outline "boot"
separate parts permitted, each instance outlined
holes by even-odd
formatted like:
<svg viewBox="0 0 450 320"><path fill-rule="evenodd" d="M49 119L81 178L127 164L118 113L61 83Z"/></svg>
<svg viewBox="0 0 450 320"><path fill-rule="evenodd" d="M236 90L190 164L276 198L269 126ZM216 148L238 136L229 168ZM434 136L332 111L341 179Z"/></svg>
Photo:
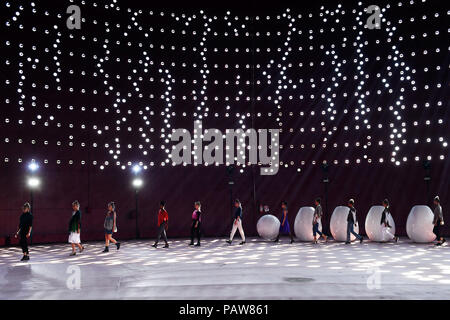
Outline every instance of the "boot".
<svg viewBox="0 0 450 320"><path fill-rule="evenodd" d="M109 247L107 246L105 246L105 248L102 252L104 253L109 252Z"/></svg>

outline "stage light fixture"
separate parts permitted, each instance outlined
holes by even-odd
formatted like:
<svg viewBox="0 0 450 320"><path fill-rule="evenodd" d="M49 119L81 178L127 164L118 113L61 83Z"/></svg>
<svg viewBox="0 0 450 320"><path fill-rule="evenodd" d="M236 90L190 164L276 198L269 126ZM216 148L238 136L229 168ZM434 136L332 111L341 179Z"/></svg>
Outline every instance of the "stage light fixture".
<svg viewBox="0 0 450 320"><path fill-rule="evenodd" d="M135 178L132 183L133 187L136 189L138 189L142 187L143 185L143 180L140 178Z"/></svg>
<svg viewBox="0 0 450 320"><path fill-rule="evenodd" d="M32 177L28 178L28 186L32 189L36 189L40 184L40 179L36 177Z"/></svg>

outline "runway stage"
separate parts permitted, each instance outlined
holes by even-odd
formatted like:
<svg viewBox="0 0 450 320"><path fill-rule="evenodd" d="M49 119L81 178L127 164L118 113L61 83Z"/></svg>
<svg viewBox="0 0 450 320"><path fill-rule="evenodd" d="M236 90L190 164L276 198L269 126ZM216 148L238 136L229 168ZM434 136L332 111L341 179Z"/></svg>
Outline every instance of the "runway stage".
<svg viewBox="0 0 450 320"><path fill-rule="evenodd" d="M0 299L448 299L450 287L450 250L448 246L436 247L430 244L416 244L405 238L396 243L383 244L370 242L347 244L332 242L325 244L296 243L291 246L285 238L279 245L253 238L244 246L239 246L236 240L231 247L221 239L206 239L200 248L188 247L188 240L170 241L171 247L167 249L151 247L152 241L123 241L119 252L112 246L109 254L101 254L104 244L100 242L86 244L86 251L69 258L70 248L69 244L35 245L30 248L30 262L20 262L21 251L18 247L0 248Z"/></svg>

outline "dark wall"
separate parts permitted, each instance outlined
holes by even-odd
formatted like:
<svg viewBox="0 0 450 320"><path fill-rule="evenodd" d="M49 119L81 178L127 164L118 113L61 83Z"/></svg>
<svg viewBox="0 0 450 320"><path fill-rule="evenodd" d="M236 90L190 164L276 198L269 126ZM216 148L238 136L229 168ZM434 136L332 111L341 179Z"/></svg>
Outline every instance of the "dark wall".
<svg viewBox="0 0 450 320"><path fill-rule="evenodd" d="M118 216L118 238L125 239L136 237L136 220L134 191L130 183L131 175L120 172L87 175L87 171L73 171L59 170L42 173L42 186L34 195L34 215L35 219L33 241L40 242L67 241L67 225L71 215L71 202L76 199L82 204L82 237L86 240L100 240L103 236L103 222L107 202L116 201ZM212 237L227 235L231 227L230 198L227 175L224 168L172 168L151 170L144 175L145 184L139 194L139 228L142 238L155 237L158 205L161 199L166 201L170 219L169 237L185 237L189 235L190 221L194 201L201 200L204 212L204 235ZM352 167L330 169L328 208L324 224L327 229L331 214L336 206L345 204L351 196L355 199L360 225L364 227L364 219L371 205L379 204L386 196L390 199L397 230L400 235L406 235L406 220L411 206L419 204L429 204L423 175L424 171L419 165L394 168L388 166L376 168ZM233 196L241 199L244 210L244 227L247 235L256 235L256 222L260 215L259 204L268 204L273 214L280 216L279 201L286 200L289 204L289 221L293 225L296 213L301 206L310 206L316 196L321 196L325 202L321 168L317 166L307 173L287 172L271 177L248 174L236 176ZM29 194L24 184L23 170L15 167L0 177L0 185L9 187L0 192L1 216L0 236L12 235L17 225L21 206L24 201L29 201ZM449 206L449 174L441 166L432 169L431 195L440 194L445 217ZM253 198L253 187L257 191ZM448 234L448 225L444 232Z"/></svg>
<svg viewBox="0 0 450 320"><path fill-rule="evenodd" d="M354 197L361 227L369 207L389 198L399 234L405 235L407 214L414 204L431 204L431 196L440 195L446 217L450 205L449 182L449 88L450 76L445 1L409 3L402 7L384 5L382 29L368 30L360 20L367 16L363 9L372 3L365 1L346 1L341 5L334 1L308 2L299 1L285 6L280 2L271 7L252 1L243 5L237 1L215 8L209 3L178 6L165 1L163 7L140 1L118 2L116 7L79 2L84 20L81 30L68 30L66 24L68 1L40 1L35 8L11 1L0 9L0 53L0 240L14 234L22 204L31 199L27 184L27 164L33 159L40 163L41 188L34 192L34 242L66 241L72 201L79 200L82 208L82 240L103 239L103 221L107 202L117 203L119 238L133 238L136 234L135 192L132 187L132 165L140 162L148 169L141 171L145 184L138 194L138 224L141 237L155 237L158 203L165 199L170 217L169 237L184 237L188 235L194 200L203 203L205 236L226 236L231 226L229 179L234 181L232 198L241 198L244 210L244 227L248 235L255 235L260 203L269 205L272 213L278 215L281 200L288 201L291 226L299 207L311 205L318 195L324 200L326 228L334 208ZM172 128L185 128L192 132L194 121L202 118L204 128L233 129L241 128L280 129L280 169L275 176L261 176L257 165L237 166L232 177L227 174L226 166L171 166L161 145L172 146L164 140ZM329 163L328 201L326 206L322 166L323 160ZM431 184L427 194L423 164L429 158L431 165ZM165 119L169 119L170 129L166 127Z"/></svg>

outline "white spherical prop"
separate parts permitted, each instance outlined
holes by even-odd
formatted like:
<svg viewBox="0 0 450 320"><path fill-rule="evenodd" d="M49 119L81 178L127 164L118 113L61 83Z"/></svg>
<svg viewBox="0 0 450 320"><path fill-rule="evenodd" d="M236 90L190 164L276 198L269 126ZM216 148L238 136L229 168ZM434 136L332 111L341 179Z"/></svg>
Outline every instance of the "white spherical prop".
<svg viewBox="0 0 450 320"><path fill-rule="evenodd" d="M297 238L301 241L313 241L312 220L313 222L314 208L312 207L301 207L298 212L295 219L294 226L294 231ZM321 231L323 226L319 222L319 230Z"/></svg>
<svg viewBox="0 0 450 320"><path fill-rule="evenodd" d="M334 210L330 220L330 230L334 240L339 241L346 241L347 237L347 220L349 209L347 206L338 206ZM353 228L356 233L359 233L359 225ZM356 238L352 233L349 240L354 241Z"/></svg>
<svg viewBox="0 0 450 320"><path fill-rule="evenodd" d="M409 238L413 241L419 243L426 243L431 242L435 240L436 236L433 232L434 225L432 224L434 216L433 212L428 206L424 205L415 205L411 210L407 219L406 231Z"/></svg>
<svg viewBox="0 0 450 320"><path fill-rule="evenodd" d="M258 220L257 225L257 231L260 237L266 240L275 240L279 233L280 225L281 224L278 218L273 215L268 214L263 216Z"/></svg>
<svg viewBox="0 0 450 320"><path fill-rule="evenodd" d="M384 232L384 225L381 224L381 220L382 214L384 210L384 207L380 205L376 206L373 206L370 208L365 221L365 230L367 235L371 241L381 242L385 242L391 240L391 236ZM392 215L388 214L388 221L391 227L389 232L395 235L395 224Z"/></svg>

